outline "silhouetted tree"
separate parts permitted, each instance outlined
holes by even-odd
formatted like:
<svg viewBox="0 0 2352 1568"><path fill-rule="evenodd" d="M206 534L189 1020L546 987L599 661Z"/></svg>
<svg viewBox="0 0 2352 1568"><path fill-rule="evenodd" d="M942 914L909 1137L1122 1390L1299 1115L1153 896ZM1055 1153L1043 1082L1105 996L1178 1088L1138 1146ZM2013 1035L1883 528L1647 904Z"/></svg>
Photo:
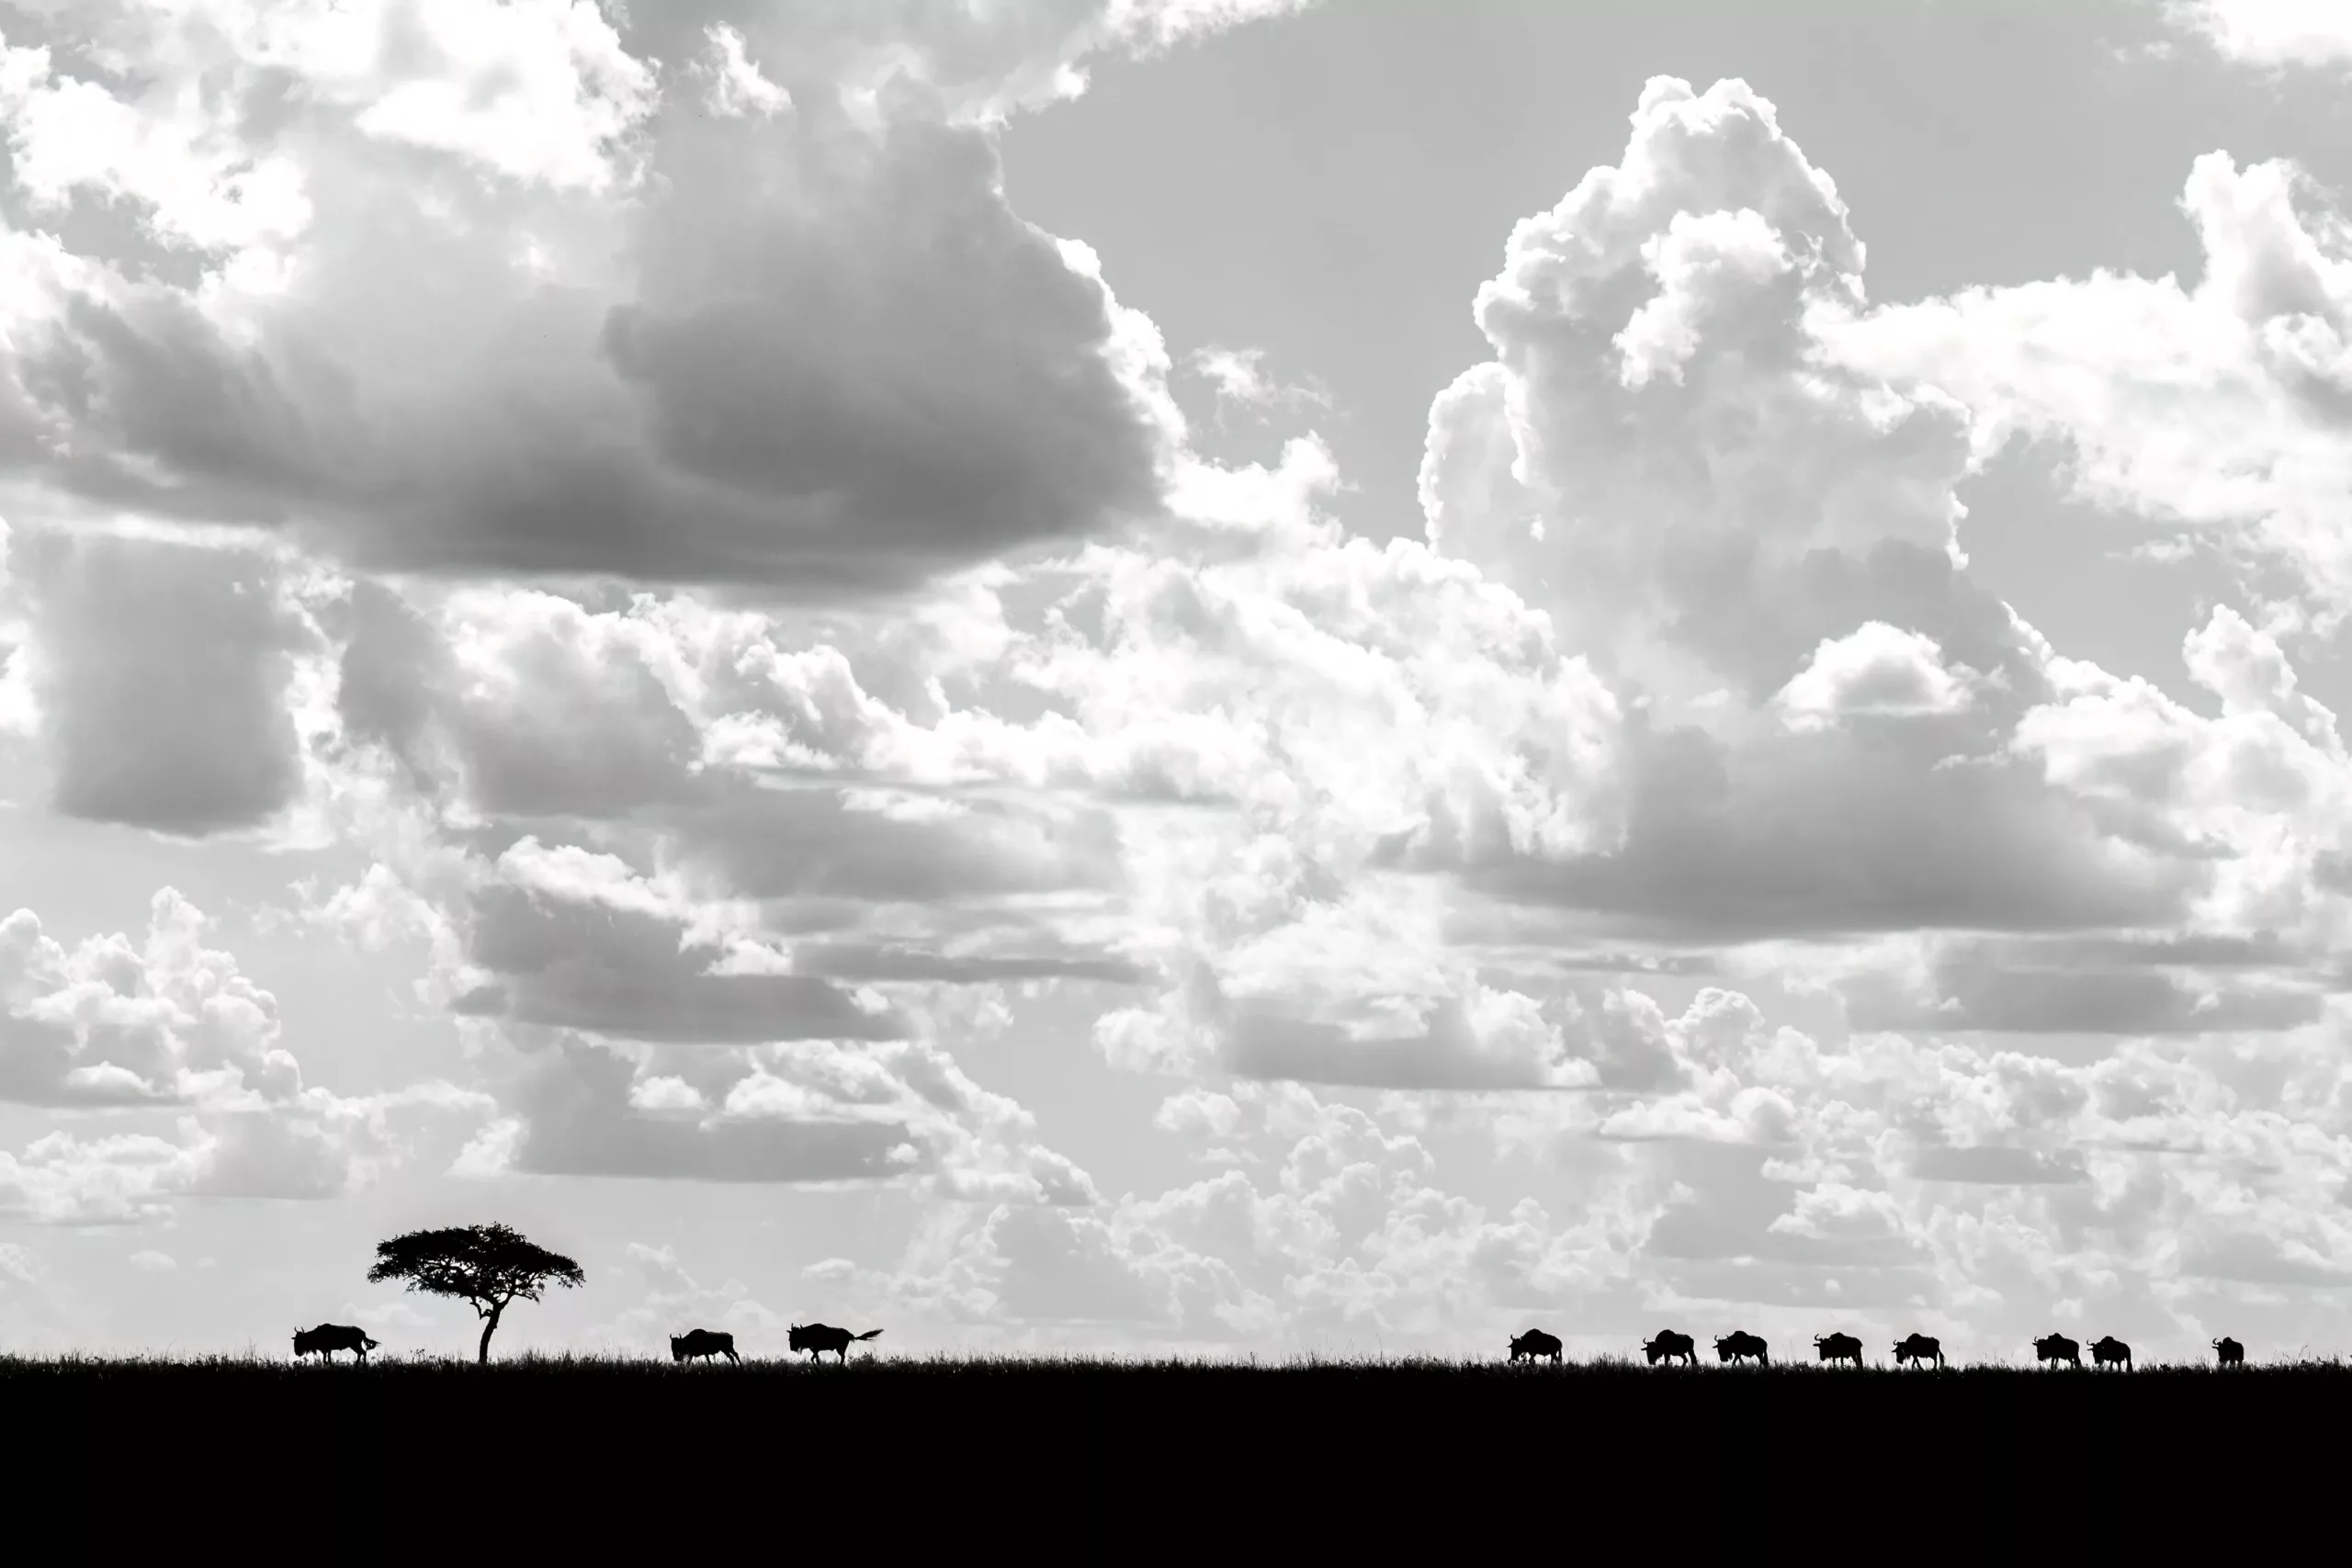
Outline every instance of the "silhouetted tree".
<svg viewBox="0 0 2352 1568"><path fill-rule="evenodd" d="M582 1269L571 1259L539 1247L503 1224L411 1232L378 1244L377 1259L367 1276L370 1282L402 1280L410 1290L467 1301L485 1322L478 1347L478 1364L487 1361L488 1346L507 1304L517 1299L537 1302L549 1282L575 1288L585 1283Z"/></svg>

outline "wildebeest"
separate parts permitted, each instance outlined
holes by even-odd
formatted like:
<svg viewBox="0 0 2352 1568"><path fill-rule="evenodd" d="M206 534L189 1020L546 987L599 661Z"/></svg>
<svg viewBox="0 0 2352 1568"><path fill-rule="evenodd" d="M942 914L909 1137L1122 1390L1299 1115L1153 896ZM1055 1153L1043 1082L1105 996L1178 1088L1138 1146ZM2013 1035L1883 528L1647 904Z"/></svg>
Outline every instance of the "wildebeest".
<svg viewBox="0 0 2352 1568"><path fill-rule="evenodd" d="M322 1360L330 1360L336 1350L352 1350L359 1361L366 1361L368 1351L379 1344L356 1326L323 1324L311 1329L296 1331L293 1337L293 1348L296 1359L316 1352Z"/></svg>
<svg viewBox="0 0 2352 1568"><path fill-rule="evenodd" d="M845 1329L819 1324L808 1325L790 1325L788 1332L789 1348L793 1352L808 1351L817 1359L830 1349L845 1365L847 1346L851 1343L870 1340L883 1333L878 1329L854 1335Z"/></svg>
<svg viewBox="0 0 2352 1568"><path fill-rule="evenodd" d="M1715 1338L1714 1346L1721 1362L1736 1362L1752 1358L1760 1363L1770 1366L1767 1341L1743 1331L1736 1331L1730 1335Z"/></svg>
<svg viewBox="0 0 2352 1568"><path fill-rule="evenodd" d="M2223 1367L2243 1366L2244 1347L2233 1338L2225 1337L2211 1342L2219 1365Z"/></svg>
<svg viewBox="0 0 2352 1568"><path fill-rule="evenodd" d="M1815 1336L1814 1340L1820 1359L1825 1362L1849 1361L1858 1369L1863 1365L1861 1342L1855 1337L1841 1333L1833 1333L1826 1336Z"/></svg>
<svg viewBox="0 0 2352 1568"><path fill-rule="evenodd" d="M1669 1330L1662 1331L1643 1346L1650 1365L1656 1365L1661 1360L1680 1359L1684 1364L1695 1366L1695 1343L1690 1336Z"/></svg>
<svg viewBox="0 0 2352 1568"><path fill-rule="evenodd" d="M1560 1363L1563 1346L1559 1339L1540 1329L1531 1329L1522 1335L1509 1340L1510 1359L1514 1363L1523 1357L1532 1359L1548 1358L1555 1364Z"/></svg>
<svg viewBox="0 0 2352 1568"><path fill-rule="evenodd" d="M2062 1360L2079 1367L2079 1347L2077 1342L2061 1335L2053 1334L2033 1341L2038 1361L2044 1363Z"/></svg>
<svg viewBox="0 0 2352 1568"><path fill-rule="evenodd" d="M1931 1359L1939 1369L1945 1365L1939 1339L1915 1333L1894 1346L1894 1353L1898 1368L1913 1360L1924 1363Z"/></svg>
<svg viewBox="0 0 2352 1568"><path fill-rule="evenodd" d="M2132 1362L2132 1353L2129 1346L2110 1336L2103 1337L2090 1347L2096 1366L2103 1366L2119 1361L2129 1370Z"/></svg>
<svg viewBox="0 0 2352 1568"><path fill-rule="evenodd" d="M682 1336L670 1336L670 1345L675 1363L693 1359L723 1355L732 1362L741 1364L730 1333L694 1329Z"/></svg>

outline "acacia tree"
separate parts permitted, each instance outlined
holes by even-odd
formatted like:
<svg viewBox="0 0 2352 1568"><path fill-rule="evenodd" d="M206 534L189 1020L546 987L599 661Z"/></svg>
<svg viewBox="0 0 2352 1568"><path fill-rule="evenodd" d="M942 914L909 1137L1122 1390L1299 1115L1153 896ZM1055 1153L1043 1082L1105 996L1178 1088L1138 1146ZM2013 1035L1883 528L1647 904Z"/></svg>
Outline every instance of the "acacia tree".
<svg viewBox="0 0 2352 1568"><path fill-rule="evenodd" d="M378 1244L377 1260L367 1275L368 1281L405 1280L408 1290L467 1301L485 1322L478 1348L478 1364L486 1363L489 1345L505 1307L517 1298L537 1303L548 1282L574 1288L584 1284L583 1271L572 1259L539 1247L503 1224L411 1232Z"/></svg>

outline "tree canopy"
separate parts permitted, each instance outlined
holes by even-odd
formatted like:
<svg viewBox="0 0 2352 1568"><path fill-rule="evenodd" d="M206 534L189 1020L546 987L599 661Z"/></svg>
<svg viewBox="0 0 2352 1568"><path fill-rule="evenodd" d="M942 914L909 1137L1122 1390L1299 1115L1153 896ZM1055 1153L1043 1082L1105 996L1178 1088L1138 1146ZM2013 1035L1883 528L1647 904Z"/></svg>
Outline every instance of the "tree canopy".
<svg viewBox="0 0 2352 1568"><path fill-rule="evenodd" d="M377 1260L368 1273L368 1281L405 1280L408 1290L467 1301L485 1322L478 1348L478 1361L486 1361L490 1340L507 1304L518 1299L538 1302L550 1282L571 1288L584 1284L584 1273L574 1260L539 1247L503 1224L413 1231L377 1244Z"/></svg>

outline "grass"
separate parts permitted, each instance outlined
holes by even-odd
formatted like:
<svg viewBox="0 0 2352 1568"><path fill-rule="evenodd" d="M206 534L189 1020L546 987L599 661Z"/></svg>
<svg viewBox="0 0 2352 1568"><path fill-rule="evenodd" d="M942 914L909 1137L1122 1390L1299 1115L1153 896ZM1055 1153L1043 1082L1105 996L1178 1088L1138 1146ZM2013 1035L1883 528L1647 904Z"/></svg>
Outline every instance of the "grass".
<svg viewBox="0 0 2352 1568"><path fill-rule="evenodd" d="M1951 1381L2020 1378L2039 1382L2068 1374L2075 1369L1996 1362L1899 1369L1883 1362L1859 1370L1803 1360L1727 1367L1704 1359L1696 1367L1650 1366L1637 1356L1513 1364L1500 1358L1306 1354L1283 1358L1192 1359L1093 1356L917 1356L854 1351L845 1364L797 1356L676 1363L665 1357L527 1352L498 1356L483 1366L469 1356L377 1351L364 1367L344 1355L326 1364L250 1348L241 1353L204 1355L0 1355L0 1386L24 1386L15 1380L56 1380L217 1377L283 1380L344 1373L411 1379L428 1374L496 1378L670 1380L715 1375L771 1378L852 1376L908 1382L1049 1377L1272 1380L1287 1385L1306 1381L1385 1380L1391 1384L1421 1380L1633 1379L1661 1389L1672 1379ZM2143 1361L2131 1374L2139 1377L2308 1378L2352 1373L2352 1365L2339 1356L2252 1362L2225 1373L2209 1359L2178 1363ZM2118 1373L2095 1370L2085 1358L2084 1374L2110 1378Z"/></svg>

